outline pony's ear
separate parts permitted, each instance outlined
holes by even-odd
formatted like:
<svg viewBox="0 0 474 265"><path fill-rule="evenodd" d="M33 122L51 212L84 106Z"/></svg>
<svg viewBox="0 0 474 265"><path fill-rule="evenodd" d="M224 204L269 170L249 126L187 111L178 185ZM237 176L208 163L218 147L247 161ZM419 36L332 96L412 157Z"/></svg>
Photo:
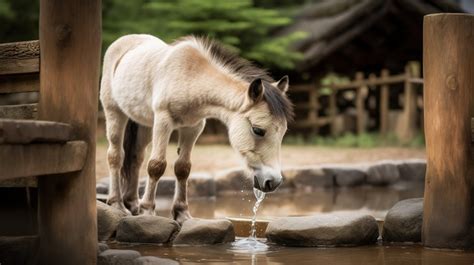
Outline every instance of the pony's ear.
<svg viewBox="0 0 474 265"><path fill-rule="evenodd" d="M289 79L287 75L285 75L278 81L273 83L272 85L273 85L278 88L278 89L284 93L286 93L288 91L289 85Z"/></svg>
<svg viewBox="0 0 474 265"><path fill-rule="evenodd" d="M251 82L251 83L249 86L248 92L248 96L251 102L256 103L262 100L264 92L264 87L261 79L259 78Z"/></svg>

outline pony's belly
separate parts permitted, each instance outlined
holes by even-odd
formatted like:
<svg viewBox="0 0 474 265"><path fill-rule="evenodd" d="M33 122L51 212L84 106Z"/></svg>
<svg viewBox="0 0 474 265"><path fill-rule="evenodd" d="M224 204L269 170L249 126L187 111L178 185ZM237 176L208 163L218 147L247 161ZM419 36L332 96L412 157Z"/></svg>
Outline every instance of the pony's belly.
<svg viewBox="0 0 474 265"><path fill-rule="evenodd" d="M153 117L154 115L151 106L151 98L147 98L141 95L144 95L137 90L131 91L123 86L116 86L112 92L114 99L117 103L120 108L128 117L142 125L151 127L153 124Z"/></svg>

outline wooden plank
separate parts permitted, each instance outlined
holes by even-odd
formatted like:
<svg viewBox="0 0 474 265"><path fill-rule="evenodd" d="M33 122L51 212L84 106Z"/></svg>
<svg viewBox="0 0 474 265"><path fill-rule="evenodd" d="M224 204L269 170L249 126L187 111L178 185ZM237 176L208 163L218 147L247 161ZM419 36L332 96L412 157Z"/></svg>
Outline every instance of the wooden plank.
<svg viewBox="0 0 474 265"><path fill-rule="evenodd" d="M32 59L9 59L1 60L0 63L0 75L15 74L34 73L39 72L39 58L34 58Z"/></svg>
<svg viewBox="0 0 474 265"><path fill-rule="evenodd" d="M474 50L471 46L474 42L474 16L467 14L433 14L424 17L423 50L423 63L425 87L424 92L424 111L427 164L425 183L422 235L423 244L427 247L440 248L473 249L474 245L474 213L474 163L471 127L471 120L474 115L474 81L472 71L474 59Z"/></svg>
<svg viewBox="0 0 474 265"><path fill-rule="evenodd" d="M336 84L330 85L332 88L337 90L352 89L364 86L374 86L387 84L402 83L406 80L406 76L405 74L401 74L399 75L395 75L382 78L376 78L364 80L364 79L359 80L355 80L352 82L347 83L343 84Z"/></svg>
<svg viewBox="0 0 474 265"><path fill-rule="evenodd" d="M398 136L402 142L408 143L415 136L416 132L416 114L417 116L416 107L416 91L413 84L409 81L413 77L417 77L417 71L413 70L417 67L412 63L405 66L405 76L407 77L404 83L404 92L403 119L403 123L402 128Z"/></svg>
<svg viewBox="0 0 474 265"><path fill-rule="evenodd" d="M329 97L329 111L331 123L331 128L330 128L332 137L333 136L336 136L336 118L337 112L336 91L332 91L332 92Z"/></svg>
<svg viewBox="0 0 474 265"><path fill-rule="evenodd" d="M380 93L380 130L382 135L386 135L388 133L389 129L389 88L388 84L384 84L381 86ZM385 69L384 68L381 72L381 78L385 78L389 76L389 70Z"/></svg>
<svg viewBox="0 0 474 265"><path fill-rule="evenodd" d="M2 60L21 59L28 59L39 58L40 53L39 40L33 40L31 41L16 42L8 43L4 43L0 44L0 63Z"/></svg>
<svg viewBox="0 0 474 265"><path fill-rule="evenodd" d="M30 144L26 145L22 144L0 144L0 161L2 161L2 170L0 170L0 180L24 177L63 173L77 171L82 169L86 160L87 150L87 143L83 141L72 141L64 144L56 143L46 143Z"/></svg>
<svg viewBox="0 0 474 265"><path fill-rule="evenodd" d="M0 106L0 119L36 119L37 117L37 110L38 104L34 103L34 104L9 105L6 105Z"/></svg>
<svg viewBox="0 0 474 265"><path fill-rule="evenodd" d="M361 134L365 132L365 120L364 99L363 90L365 87L365 85L361 85L363 86L357 88L356 93L356 103L355 101L356 108L356 112L357 134ZM355 79L359 84L363 84L365 83L361 81L364 79L364 74L361 72L357 72L356 75Z"/></svg>
<svg viewBox="0 0 474 265"><path fill-rule="evenodd" d="M96 180L95 171L96 131L98 107L99 70L101 53L101 1L91 0L40 0L40 26L41 70L40 74L41 92L38 113L40 119L69 123L74 127L77 139L85 141L88 145L87 158L82 170L69 176L60 176L54 175L42 177L38 180L39 198L39 231L41 242L39 259L41 264L63 264L65 260L69 264L79 265L88 264L94 265L97 261L97 226L95 184Z"/></svg>
<svg viewBox="0 0 474 265"><path fill-rule="evenodd" d="M41 143L50 142L63 143L71 140L73 127L68 124L48 121L26 120L0 119L0 144L26 144L36 142L43 142Z"/></svg>
<svg viewBox="0 0 474 265"><path fill-rule="evenodd" d="M37 92L40 90L39 73L35 73L33 74L26 74L8 75L0 76L0 93L11 93L32 92Z"/></svg>

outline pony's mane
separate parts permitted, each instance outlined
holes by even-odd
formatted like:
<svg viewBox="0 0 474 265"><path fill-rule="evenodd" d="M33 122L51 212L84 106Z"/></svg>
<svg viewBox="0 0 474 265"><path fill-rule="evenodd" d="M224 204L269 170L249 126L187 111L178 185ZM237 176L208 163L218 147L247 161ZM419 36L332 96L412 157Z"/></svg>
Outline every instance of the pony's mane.
<svg viewBox="0 0 474 265"><path fill-rule="evenodd" d="M187 36L176 41L176 43L188 41L195 44L198 49L213 63L228 73L250 84L254 79L261 79L265 87L264 92L264 100L267 102L270 112L274 115L278 117L284 118L288 121L292 121L294 116L293 105L286 95L277 88L270 84L276 81L269 75L267 71L256 66L251 62L241 57L236 53L226 48L220 43L210 38L206 37Z"/></svg>

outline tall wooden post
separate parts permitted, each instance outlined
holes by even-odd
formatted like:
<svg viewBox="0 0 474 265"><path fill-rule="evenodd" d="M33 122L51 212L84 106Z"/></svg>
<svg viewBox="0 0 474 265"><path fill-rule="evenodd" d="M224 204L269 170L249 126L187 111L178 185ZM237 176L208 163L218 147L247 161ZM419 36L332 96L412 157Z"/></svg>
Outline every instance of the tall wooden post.
<svg viewBox="0 0 474 265"><path fill-rule="evenodd" d="M380 130L382 135L386 135L388 133L389 125L389 120L388 122L389 116L389 88L388 84L383 84L382 86L381 84L380 97ZM386 80L389 76L389 70L385 69L384 68L381 72L381 76L382 80Z"/></svg>
<svg viewBox="0 0 474 265"><path fill-rule="evenodd" d="M411 140L415 136L416 132L416 91L414 85L411 80L412 78L416 78L420 76L419 70L419 66L416 62L411 62L405 66L405 76L406 76L404 84L405 88L404 93L403 128L400 137L402 141L407 142Z"/></svg>
<svg viewBox="0 0 474 265"><path fill-rule="evenodd" d="M425 246L439 248L458 248L465 249L474 247L474 161L471 131L471 117L474 117L474 16L465 14L434 14L425 16L424 20L423 47L423 63L425 83L424 95L425 119L425 128L427 159L426 185L425 189L422 239Z"/></svg>
<svg viewBox="0 0 474 265"><path fill-rule="evenodd" d="M359 135L365 132L365 128L364 101L364 91L366 88L366 86L356 87L356 101L355 103L356 107L357 123L356 121L357 127L357 132ZM361 72L357 72L355 77L355 81L363 82L364 78L364 74Z"/></svg>
<svg viewBox="0 0 474 265"><path fill-rule="evenodd" d="M78 172L67 174L46 176L39 178L39 221L40 247L40 264L96 264L97 234L95 192L95 133L97 121L99 74L101 39L101 0L40 0L40 84L39 119L44 119L69 123L75 128L75 138L88 142L88 153L84 168Z"/></svg>

